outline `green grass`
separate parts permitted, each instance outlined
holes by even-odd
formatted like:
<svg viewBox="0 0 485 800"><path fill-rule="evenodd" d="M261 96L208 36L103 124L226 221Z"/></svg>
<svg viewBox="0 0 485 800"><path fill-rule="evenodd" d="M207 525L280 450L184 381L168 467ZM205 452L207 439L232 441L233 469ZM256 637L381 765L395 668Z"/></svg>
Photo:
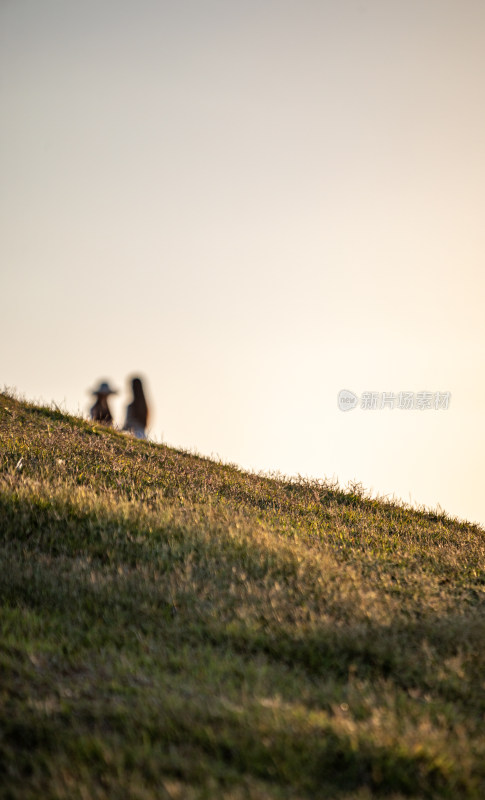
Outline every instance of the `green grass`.
<svg viewBox="0 0 485 800"><path fill-rule="evenodd" d="M485 532L479 526L371 498L358 485L345 492L335 484L250 475L231 466L128 437L47 408L40 408L0 395L0 797L13 800L35 798L140 798L341 798L477 798L485 797L485 663L484 578Z"/></svg>

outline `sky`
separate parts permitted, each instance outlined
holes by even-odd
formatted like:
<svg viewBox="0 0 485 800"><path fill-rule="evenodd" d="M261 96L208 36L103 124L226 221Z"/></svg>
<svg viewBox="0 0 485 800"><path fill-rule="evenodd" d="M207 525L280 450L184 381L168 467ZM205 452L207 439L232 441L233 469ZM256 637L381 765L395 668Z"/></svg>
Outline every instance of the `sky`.
<svg viewBox="0 0 485 800"><path fill-rule="evenodd" d="M123 424L131 375L143 376L151 406L151 438L253 470L359 483L369 492L485 524L484 457L485 224L485 4L480 0L209 0L0 0L0 342L0 383L30 400L56 403L70 412L88 415L94 386L107 378L120 392L111 404L117 424ZM422 393L449 393L448 408L398 409L399 392ZM363 408L365 392L394 394L393 407ZM360 398L355 408L342 412L336 399L343 388Z"/></svg>

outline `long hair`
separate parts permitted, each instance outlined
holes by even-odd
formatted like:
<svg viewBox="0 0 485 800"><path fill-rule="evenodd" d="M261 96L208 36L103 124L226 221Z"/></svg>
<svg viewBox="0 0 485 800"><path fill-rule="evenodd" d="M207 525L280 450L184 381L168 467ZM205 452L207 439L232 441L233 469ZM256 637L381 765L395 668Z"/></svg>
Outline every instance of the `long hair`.
<svg viewBox="0 0 485 800"><path fill-rule="evenodd" d="M132 382L133 398L134 396L133 403L131 404L133 416L139 424L140 424L145 428L148 421L148 409L140 378L133 378Z"/></svg>

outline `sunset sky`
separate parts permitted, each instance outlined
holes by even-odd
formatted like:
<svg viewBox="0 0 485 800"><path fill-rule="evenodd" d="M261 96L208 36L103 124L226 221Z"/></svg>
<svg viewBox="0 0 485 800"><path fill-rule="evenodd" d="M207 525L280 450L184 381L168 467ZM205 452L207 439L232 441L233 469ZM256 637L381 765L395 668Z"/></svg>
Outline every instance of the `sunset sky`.
<svg viewBox="0 0 485 800"><path fill-rule="evenodd" d="M58 403L68 411L87 415L92 398L88 391L105 378L121 391L112 405L118 424L123 422L128 375L145 376L152 410L151 437L252 469L361 482L372 494L389 495L485 524L484 462L485 224L485 4L480 0L217 0L0 0L0 194L1 386L14 388L27 399ZM355 392L451 392L448 410L338 410L337 395L342 388Z"/></svg>

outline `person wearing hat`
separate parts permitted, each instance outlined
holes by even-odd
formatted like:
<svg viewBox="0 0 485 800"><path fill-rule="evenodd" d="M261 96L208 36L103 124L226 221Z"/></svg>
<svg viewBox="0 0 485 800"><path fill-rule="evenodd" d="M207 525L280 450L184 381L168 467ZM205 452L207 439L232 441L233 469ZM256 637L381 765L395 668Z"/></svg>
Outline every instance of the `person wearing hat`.
<svg viewBox="0 0 485 800"><path fill-rule="evenodd" d="M93 390L92 394L96 396L97 400L90 410L91 418L94 421L101 422L107 425L111 425L113 421L112 415L108 405L108 397L113 394L117 394L117 390L111 389L108 382L101 382L98 389Z"/></svg>

